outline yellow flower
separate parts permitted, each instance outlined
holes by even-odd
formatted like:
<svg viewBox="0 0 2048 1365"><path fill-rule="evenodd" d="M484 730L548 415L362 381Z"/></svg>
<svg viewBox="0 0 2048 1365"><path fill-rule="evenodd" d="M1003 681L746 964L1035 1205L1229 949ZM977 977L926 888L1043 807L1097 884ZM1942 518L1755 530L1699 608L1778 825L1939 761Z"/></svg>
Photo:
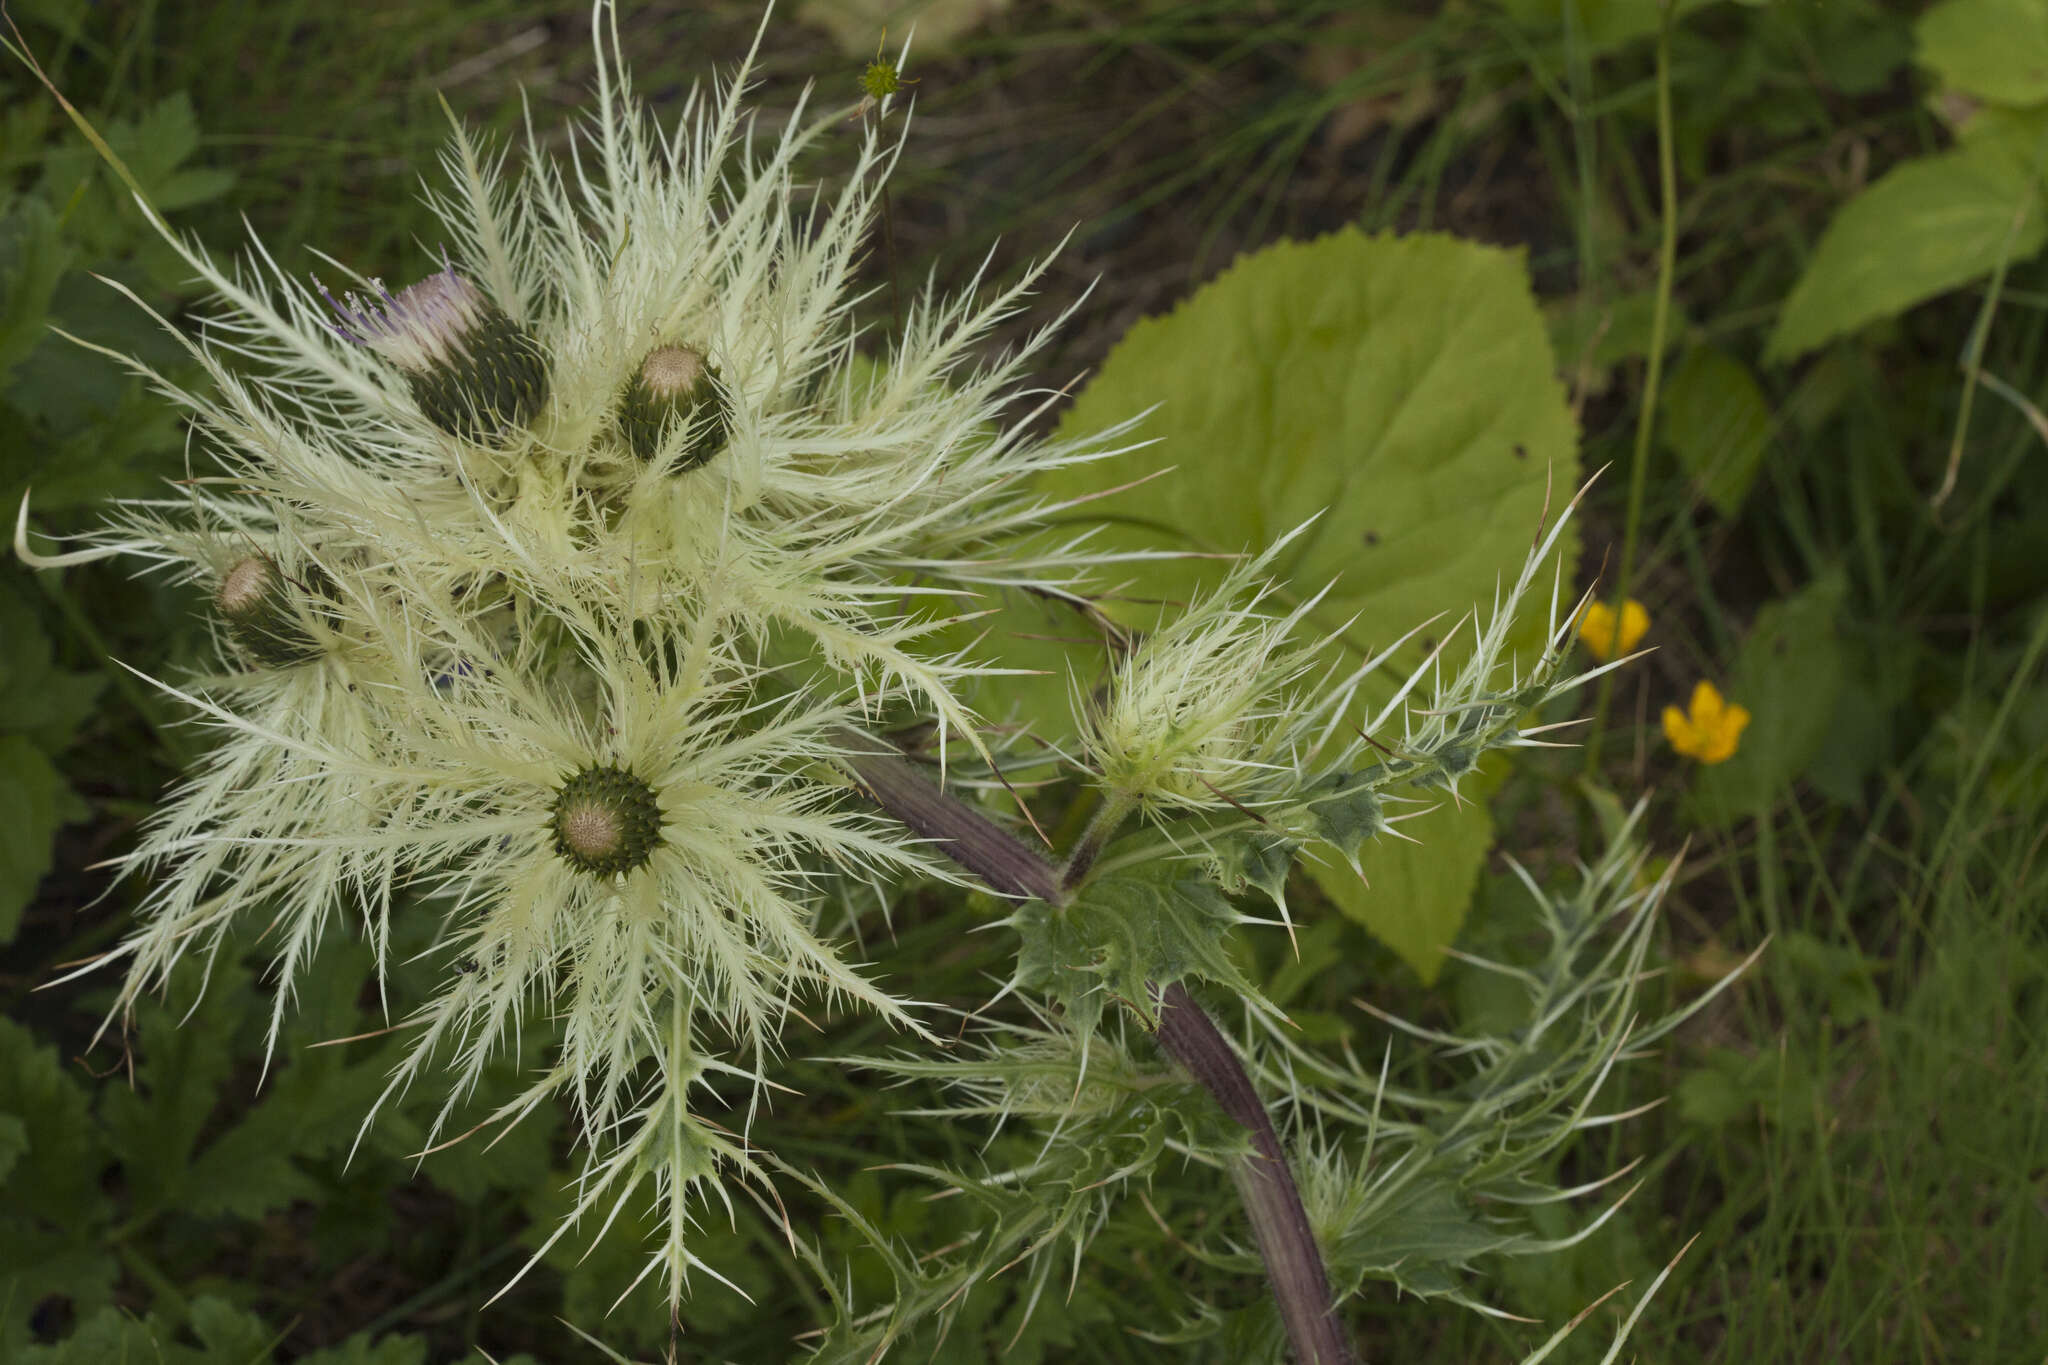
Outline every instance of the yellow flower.
<svg viewBox="0 0 2048 1365"><path fill-rule="evenodd" d="M1618 642L1614 611L1606 603L1596 601L1589 604L1579 618L1578 635L1590 653L1603 662L1632 651L1649 626L1647 611L1640 602L1631 598L1626 600L1621 613Z"/></svg>
<svg viewBox="0 0 2048 1365"><path fill-rule="evenodd" d="M1664 732L1675 750L1704 764L1715 764L1725 761L1735 753L1740 736L1750 720L1750 712L1741 705L1726 702L1711 682L1702 679L1695 687L1688 714L1668 705L1661 714Z"/></svg>

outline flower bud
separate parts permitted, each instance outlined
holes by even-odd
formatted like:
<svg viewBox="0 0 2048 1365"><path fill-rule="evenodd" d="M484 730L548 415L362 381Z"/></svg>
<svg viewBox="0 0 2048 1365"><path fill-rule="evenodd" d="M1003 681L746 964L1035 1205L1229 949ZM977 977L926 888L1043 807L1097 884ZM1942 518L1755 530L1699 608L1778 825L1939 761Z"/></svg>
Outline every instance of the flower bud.
<svg viewBox="0 0 2048 1365"><path fill-rule="evenodd" d="M349 327L336 329L348 338L369 347L404 371L413 397L426 419L450 435L478 444L490 444L529 422L540 408L548 386L547 360L537 340L454 269L445 269L411 285L395 296L384 292L382 306L366 305L351 295L348 307L334 306Z"/></svg>
<svg viewBox="0 0 2048 1365"><path fill-rule="evenodd" d="M322 648L297 605L297 589L286 579L270 556L258 553L239 558L223 575L213 601L236 644L257 663L279 668L293 667L318 657Z"/></svg>
<svg viewBox="0 0 2048 1365"><path fill-rule="evenodd" d="M676 464L681 471L705 464L726 442L731 424L730 402L717 370L699 349L673 344L654 349L644 359L627 387L620 408L620 427L630 447L642 461L653 461L670 429L679 424L689 427L689 436Z"/></svg>
<svg viewBox="0 0 2048 1365"><path fill-rule="evenodd" d="M580 871L604 878L632 871L646 864L660 838L661 814L654 789L644 780L616 765L592 765L571 776L558 791L551 816L555 853Z"/></svg>

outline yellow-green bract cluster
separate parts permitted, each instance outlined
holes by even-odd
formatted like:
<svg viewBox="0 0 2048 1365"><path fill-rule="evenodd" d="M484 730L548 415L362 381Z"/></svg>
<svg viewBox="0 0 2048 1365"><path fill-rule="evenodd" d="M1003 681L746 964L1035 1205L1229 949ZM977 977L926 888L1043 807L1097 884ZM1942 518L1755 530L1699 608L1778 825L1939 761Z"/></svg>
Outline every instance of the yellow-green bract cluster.
<svg viewBox="0 0 2048 1365"><path fill-rule="evenodd" d="M452 1068L451 1107L532 1012L560 1022L561 1061L522 1104L562 1090L580 1105L581 1130L632 1154L640 1126L665 1123L667 1160L683 1161L674 1114L710 1070L758 1079L787 1012L807 993L847 997L912 1028L908 1004L849 963L820 924L823 876L888 881L931 864L912 836L848 800L833 735L887 711L935 718L943 735L978 740L960 687L997 664L929 637L1006 588L1070 594L1096 557L1081 539L1016 542L1061 509L1027 491L1036 473L1110 451L1029 440L1013 401L1029 345L992 365L971 358L992 327L1019 308L1037 273L988 296L915 297L886 355L858 354L853 272L895 145L802 104L782 133L757 143L741 99L749 65L657 127L629 93L609 3L597 4L597 98L565 168L531 137L518 172L456 128L432 204L448 233L441 269L398 291L338 261L339 294L283 268L259 241L246 263L226 268L152 219L213 291L205 342L183 342L212 381L201 393L149 376L197 416L218 466L161 499L124 504L83 549L38 555L17 526L21 556L48 568L126 553L204 591L217 629L217 670L166 688L210 725L217 743L151 824L126 870L153 877L126 959L123 1007L242 922L277 956L280 1016L326 932L364 933L385 959L393 910L409 887L438 896L448 974L438 996L412 1004L415 1045L394 1090L435 1062ZM705 1163L656 1170L675 1232L658 1258L677 1285L685 1268L680 1201L739 1147L707 1138ZM817 206L798 195L798 160L812 151L838 160L844 189Z"/></svg>

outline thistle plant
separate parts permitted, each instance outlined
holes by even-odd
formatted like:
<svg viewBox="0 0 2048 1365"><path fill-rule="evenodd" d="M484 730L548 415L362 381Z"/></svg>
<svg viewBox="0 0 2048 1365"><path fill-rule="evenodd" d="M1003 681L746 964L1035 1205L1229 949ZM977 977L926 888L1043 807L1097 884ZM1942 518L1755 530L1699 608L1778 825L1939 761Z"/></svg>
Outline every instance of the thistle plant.
<svg viewBox="0 0 2048 1365"><path fill-rule="evenodd" d="M1484 1064L1456 1097L1403 1095L1378 1070L1307 1050L1240 967L1232 936L1292 930L1285 880L1297 859L1349 862L1399 823L1399 802L1453 798L1487 752L1544 742L1522 724L1588 679L1562 668L1577 611L1552 571L1544 642L1518 668L1511 647L1565 522L1554 519L1446 679L1434 653L1369 714L1364 691L1410 636L1353 667L1304 605L1280 612L1275 544L1148 632L1119 629L1104 677L1072 679L1080 836L1055 865L968 790L1001 787L1004 742L986 703L1020 667L962 623L1026 595L1104 621L1092 598L1124 553L1075 525L1086 506L1033 491L1052 470L1118 456L1127 426L1069 442L1036 439L1025 367L1059 318L998 359L977 360L993 326L1021 308L1044 265L1002 289L916 297L897 331L863 352L854 271L899 143L832 110L757 141L744 102L751 57L663 130L630 92L608 0L599 0L595 99L564 168L531 135L517 171L456 124L432 204L447 232L439 270L394 291L359 264L327 260L335 285L294 276L262 246L224 266L144 209L214 297L197 339L176 334L211 382L189 390L136 366L195 417L213 464L158 499L123 504L76 549L37 550L23 503L15 550L45 569L124 555L197 590L216 628L211 669L159 681L216 740L121 864L147 886L136 930L92 969L125 968L112 1022L183 961L229 950L237 927L261 932L279 983L271 1039L330 934L363 935L388 969L394 916L438 915L439 991L392 1003L409 1043L385 1096L428 1085L443 1097L431 1142L523 1031L543 1031L554 1060L497 1118L565 1102L587 1147L572 1220L651 1199L659 1230L645 1265L679 1301L700 1258L697 1219L793 1181L861 1228L896 1280L892 1301L859 1304L815 1237L786 1229L838 1312L818 1341L825 1356L867 1360L1020 1259L1035 1303L1063 1255L1076 1268L1111 1203L1181 1162L1232 1174L1256 1245L1208 1247L1214 1263L1268 1276L1277 1310L1250 1329L1268 1353L1348 1360L1337 1306L1371 1278L1465 1299L1451 1272L1482 1250L1540 1250L1513 1229L1476 1246L1382 1254L1405 1209L1551 1198L1533 1172L1577 1128L1633 1033L1629 1006L1658 892L1619 875L1641 859L1627 836L1568 904L1531 885L1558 950L1530 983L1533 1018L1515 1037L1470 1045ZM974 1193L991 1215L969 1249L918 1254L862 1220L824 1176L778 1155L768 1102L790 1017L823 998L886 1020L903 1046L859 1064L925 1089L924 1114L1026 1128L1039 1155L1008 1169L905 1168L909 1177ZM866 966L843 938L845 903L938 882L1002 896L1015 960L986 1008L955 1022ZM800 157L841 154L843 189L820 201L799 191ZM934 737L936 773L912 764L887 735L918 728Z"/></svg>

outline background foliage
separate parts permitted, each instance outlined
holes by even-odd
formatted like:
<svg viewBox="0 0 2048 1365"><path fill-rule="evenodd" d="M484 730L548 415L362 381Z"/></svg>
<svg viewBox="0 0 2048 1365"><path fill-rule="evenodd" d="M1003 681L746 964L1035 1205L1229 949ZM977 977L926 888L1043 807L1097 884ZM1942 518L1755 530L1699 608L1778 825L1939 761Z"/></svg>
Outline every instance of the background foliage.
<svg viewBox="0 0 2048 1365"><path fill-rule="evenodd" d="M1638 0L1424 4L812 4L769 30L762 103L771 122L808 78L847 89L883 26L919 19L917 113L870 273L883 326L890 279L963 279L998 236L1012 266L1081 225L1046 284L1051 306L1101 277L1046 376L1082 395L1059 421L1078 427L1166 400L1139 461L1180 465L1168 535L1269 536L1327 504L1300 572L1341 577L1350 606L1412 591L1429 542L1528 526L1547 462L1567 489L1574 418L1585 469L1610 463L1586 515L1581 582L1620 557L1661 269L1672 282L1634 580L1659 651L1622 675L1590 747L1523 762L1467 820L1468 869L1432 898L1389 871L1375 911L1294 888L1300 947L1247 938L1239 965L1302 1025L1377 1053L1387 1031L1353 1001L1448 1027L1479 1027L1503 1002L1442 944L1508 961L1538 950L1496 845L1560 880L1646 789L1658 847L1693 846L1654 951L1668 967L1646 1007L1687 1000L1770 936L1756 972L1686 1028L1609 1103L1670 1102L1557 1159L1565 1184L1641 1159L1645 1186L1602 1232L1558 1256L1498 1262L1495 1306L1556 1325L1624 1278L1642 1283L1695 1231L1702 1237L1632 1338L1644 1359L2038 1359L2048 1348L2048 1141L2039 1098L2048 1079L2048 676L2048 482L2047 60L2012 35L2048 34L2045 0L1684 6L1669 35L1675 252L1661 260L1655 5ZM539 1120L417 1160L418 1117L402 1111L350 1147L390 1061L384 1025L364 955L337 948L266 1077L257 1028L268 986L223 960L192 1020L175 992L126 1038L93 1039L108 993L95 979L33 990L119 935L136 892L90 867L117 850L202 741L111 659L172 672L195 650L194 602L101 564L40 577L0 567L0 991L0 1355L37 1361L603 1359L559 1318L641 1356L665 1346L669 1324L651 1300L610 1305L638 1255L631 1230L554 1252L508 1296L483 1309L565 1203L566 1136ZM251 224L290 270L314 269L311 245L399 280L423 272L434 248L411 194L440 137L437 89L474 125L510 129L523 84L544 127L581 99L589 41L580 4L43 3L13 6L24 36L181 228L223 247ZM0 141L0 492L57 532L186 468L181 420L55 327L176 369L178 353L94 273L176 313L187 283L49 101L11 64ZM1156 1305L1164 1330L1186 1291L1150 1212L1134 1202L1116 1211L1070 1296L972 1295L947 1358L1168 1360L1189 1351L1099 1329L1114 1302ZM1352 227L1466 274L1493 326L1436 336L1444 312L1395 291L1266 375L1290 248L1228 268L1240 251ZM889 1045L876 1028L829 1020L777 1130L805 1158L844 1166L967 1160L982 1135L900 1116L903 1100L832 1063ZM795 1301L776 1225L745 1208L705 1253L760 1305L710 1283L686 1306L686 1357L781 1360L817 1305ZM627 47L658 106L752 35L751 5L630 6ZM1387 1297L1354 1324L1367 1358L1513 1358L1549 1331ZM904 906L877 959L917 966L924 995L968 1006L985 996L984 904ZM1407 411L1437 413L1466 396L1472 468L1437 502L1390 483ZM1735 759L1701 770L1664 746L1655 717L1705 676L1756 714ZM866 1171L840 1191L855 1212L914 1246L944 1246L961 1216ZM1190 416L1191 389L1235 383L1286 396L1291 466L1270 457L1272 433L1224 433ZM1420 406L1432 359L1549 372L1531 389L1484 383ZM1228 1216L1230 1204L1194 1180L1151 1194L1164 1224ZM793 1200L874 1291L889 1274L828 1209ZM1359 338L1399 337L1405 368L1357 374ZM1224 1313L1259 1291L1220 1273L1200 1284Z"/></svg>

